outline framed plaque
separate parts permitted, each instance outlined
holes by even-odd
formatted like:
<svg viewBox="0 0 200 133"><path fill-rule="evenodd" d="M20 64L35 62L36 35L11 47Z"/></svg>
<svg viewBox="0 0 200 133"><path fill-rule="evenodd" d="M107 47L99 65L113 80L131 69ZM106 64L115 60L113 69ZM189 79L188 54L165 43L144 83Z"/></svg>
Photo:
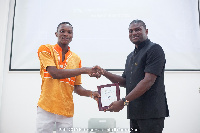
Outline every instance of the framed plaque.
<svg viewBox="0 0 200 133"><path fill-rule="evenodd" d="M98 101L98 103L99 111L103 111L107 109L108 109L109 106L112 102L120 100L120 91L119 84L117 83L113 83L115 84L110 84L97 86L98 90L98 91L101 96Z"/></svg>

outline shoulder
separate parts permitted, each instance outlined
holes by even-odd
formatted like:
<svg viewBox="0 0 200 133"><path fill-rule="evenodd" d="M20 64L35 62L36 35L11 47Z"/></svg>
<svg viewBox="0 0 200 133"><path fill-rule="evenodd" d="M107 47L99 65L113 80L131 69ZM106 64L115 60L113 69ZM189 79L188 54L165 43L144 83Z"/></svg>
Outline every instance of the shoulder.
<svg viewBox="0 0 200 133"><path fill-rule="evenodd" d="M38 49L38 53L43 52L50 52L51 46L50 44L45 44L47 45L41 45Z"/></svg>
<svg viewBox="0 0 200 133"><path fill-rule="evenodd" d="M73 57L79 59L81 58L75 53L71 51Z"/></svg>
<svg viewBox="0 0 200 133"><path fill-rule="evenodd" d="M152 53L150 52L157 53L164 54L164 50L163 49L160 45L156 43L152 43L152 45L148 51L148 52Z"/></svg>
<svg viewBox="0 0 200 133"><path fill-rule="evenodd" d="M38 49L38 53L37 51L38 55L38 56L42 53L43 54L47 54L45 53L50 54L51 54L52 46L53 45L47 44L45 45L41 45Z"/></svg>
<svg viewBox="0 0 200 133"><path fill-rule="evenodd" d="M156 49L162 49L162 48L159 44L155 43L154 42L151 48Z"/></svg>

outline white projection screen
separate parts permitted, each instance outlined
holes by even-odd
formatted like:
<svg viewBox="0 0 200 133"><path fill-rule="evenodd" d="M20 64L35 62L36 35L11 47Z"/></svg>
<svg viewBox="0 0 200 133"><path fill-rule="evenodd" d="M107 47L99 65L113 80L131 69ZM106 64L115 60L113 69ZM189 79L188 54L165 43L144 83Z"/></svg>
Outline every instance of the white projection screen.
<svg viewBox="0 0 200 133"><path fill-rule="evenodd" d="M131 21L135 19L143 20L146 24L149 31L148 37L153 42L160 44L163 48L165 52L167 62L166 65L166 70L178 71L181 70L189 70L200 71L200 38L199 21L198 0L16 0L13 28L12 44L10 66L10 71L37 71L39 68L39 61L37 55L37 51L40 45L49 44L53 45L57 43L57 39L55 35L56 28L59 23L68 21L73 25L74 31L74 36L72 41L70 44L71 50L80 56L82 60L82 66L87 67L91 67L95 65L99 65L105 69L114 70L123 70L125 65L126 58L129 53L134 50L135 45L131 43L128 36L128 28Z"/></svg>

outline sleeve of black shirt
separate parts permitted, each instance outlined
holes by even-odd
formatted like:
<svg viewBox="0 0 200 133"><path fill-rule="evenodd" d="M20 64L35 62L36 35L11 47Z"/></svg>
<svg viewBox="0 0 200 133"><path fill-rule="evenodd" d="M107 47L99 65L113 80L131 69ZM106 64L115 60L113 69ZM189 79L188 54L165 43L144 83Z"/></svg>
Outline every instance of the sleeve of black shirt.
<svg viewBox="0 0 200 133"><path fill-rule="evenodd" d="M125 69L122 75L123 78L126 78Z"/></svg>
<svg viewBox="0 0 200 133"><path fill-rule="evenodd" d="M158 76L161 76L162 72L163 73L165 66L165 61L166 63L165 56L164 52L161 46L157 44L156 44L152 46L147 52L146 64L144 72L150 73L154 74Z"/></svg>

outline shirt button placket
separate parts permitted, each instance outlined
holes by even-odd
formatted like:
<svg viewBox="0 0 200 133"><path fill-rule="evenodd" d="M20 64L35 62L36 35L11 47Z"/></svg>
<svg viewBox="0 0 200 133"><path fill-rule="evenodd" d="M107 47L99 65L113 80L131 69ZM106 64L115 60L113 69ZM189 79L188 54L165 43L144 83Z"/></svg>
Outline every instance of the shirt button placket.
<svg viewBox="0 0 200 133"><path fill-rule="evenodd" d="M132 73L132 68L131 66L131 72L130 79L130 83L131 85L131 81Z"/></svg>

